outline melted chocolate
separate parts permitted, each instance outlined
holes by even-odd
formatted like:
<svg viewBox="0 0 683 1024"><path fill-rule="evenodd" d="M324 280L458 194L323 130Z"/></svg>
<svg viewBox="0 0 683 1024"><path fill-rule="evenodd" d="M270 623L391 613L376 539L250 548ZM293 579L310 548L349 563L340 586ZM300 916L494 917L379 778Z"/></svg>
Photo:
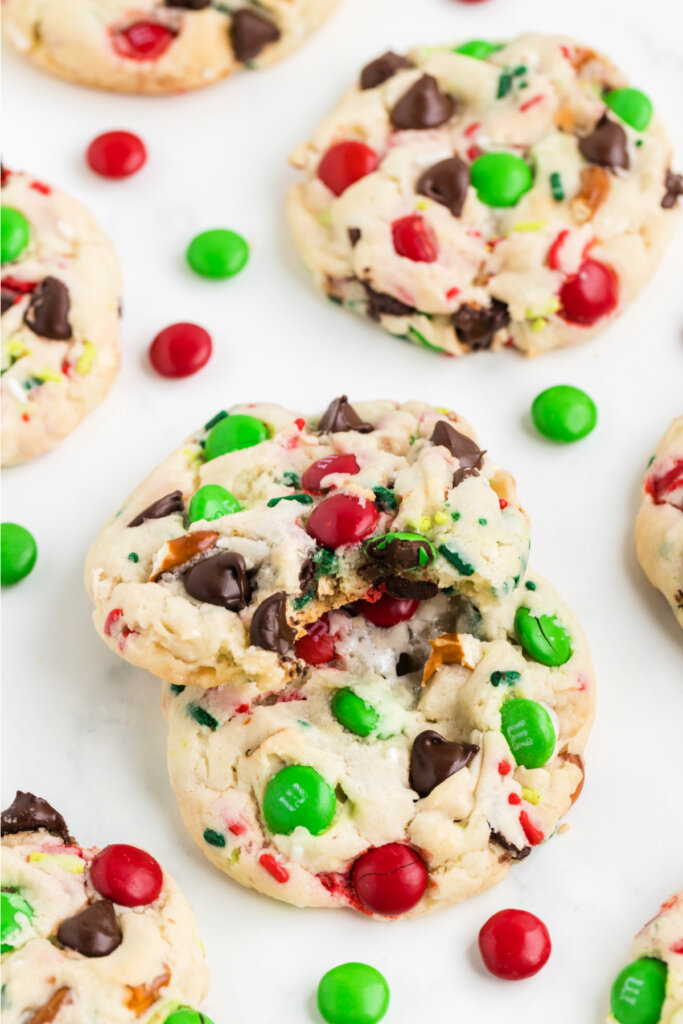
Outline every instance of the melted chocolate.
<svg viewBox="0 0 683 1024"><path fill-rule="evenodd" d="M367 64L362 70L360 78L360 88L364 90L375 88L393 76L399 70L413 67L412 62L407 58L391 51L387 52Z"/></svg>
<svg viewBox="0 0 683 1024"><path fill-rule="evenodd" d="M470 176L469 167L463 160L455 156L438 163L424 171L418 180L416 187L417 192L447 207L456 218L460 216L468 191Z"/></svg>
<svg viewBox="0 0 683 1024"><path fill-rule="evenodd" d="M400 570L408 570L425 567L434 561L433 549L427 540L411 540L404 538L380 535L367 542L366 547L367 554L375 561L390 568Z"/></svg>
<svg viewBox="0 0 683 1024"><path fill-rule="evenodd" d="M391 123L399 130L419 130L437 127L449 120L456 108L455 100L440 91L437 81L433 76L425 74L399 99L390 114Z"/></svg>
<svg viewBox="0 0 683 1024"><path fill-rule="evenodd" d="M474 468L459 468L454 474L452 484L452 488L456 488L466 479L470 477L479 475L479 471Z"/></svg>
<svg viewBox="0 0 683 1024"><path fill-rule="evenodd" d="M318 426L318 433L322 434L349 431L356 431L360 433L368 433L374 431L372 424L362 421L349 402L345 394L331 402L321 419Z"/></svg>
<svg viewBox="0 0 683 1024"><path fill-rule="evenodd" d="M197 600L222 607L235 612L242 610L249 603L251 591L244 558L239 553L224 551L204 559L193 566L184 574L183 583L186 591Z"/></svg>
<svg viewBox="0 0 683 1024"><path fill-rule="evenodd" d="M396 663L396 674L400 677L423 669L426 659L418 656L411 652L401 652Z"/></svg>
<svg viewBox="0 0 683 1024"><path fill-rule="evenodd" d="M493 341L495 334L509 324L510 320L508 306L503 302L497 299L492 299L490 306L483 308L477 308L464 303L451 317L458 339L462 343L468 345L474 351L489 348Z"/></svg>
<svg viewBox="0 0 683 1024"><path fill-rule="evenodd" d="M42 828L49 832L58 835L66 845L72 841L65 821L61 814L45 800L28 792L17 791L16 795L11 805L3 811L0 820L0 829L2 834L14 834L25 831L36 831Z"/></svg>
<svg viewBox="0 0 683 1024"><path fill-rule="evenodd" d="M160 519L177 512L183 512L184 508L182 493L179 489L162 497L151 504L136 516L128 523L128 527L136 527L141 525L144 521L152 519Z"/></svg>
<svg viewBox="0 0 683 1024"><path fill-rule="evenodd" d="M388 294L378 292L373 289L367 283L363 282L362 283L367 295L367 302L366 311L369 318L379 322L382 315L391 316L410 316L416 312L415 308Z"/></svg>
<svg viewBox="0 0 683 1024"><path fill-rule="evenodd" d="M665 187L666 191L661 203L662 208L666 209L670 209L677 205L677 200L683 193L683 175L674 173L671 169L668 169L665 178Z"/></svg>
<svg viewBox="0 0 683 1024"><path fill-rule="evenodd" d="M286 608L287 599L284 591L280 591L267 598L259 605L254 613L250 627L250 644L264 649L274 651L280 655L288 654L297 632L287 623Z"/></svg>
<svg viewBox="0 0 683 1024"><path fill-rule="evenodd" d="M410 772L410 785L421 797L425 797L443 781L469 764L480 750L477 744L464 744L448 741L435 730L428 730L419 734L413 742L411 753Z"/></svg>
<svg viewBox="0 0 683 1024"><path fill-rule="evenodd" d="M459 459L461 467L467 469L480 469L485 452L479 448L475 441L455 429L451 424L444 420L439 420L436 425L430 438L431 444L446 447L453 456Z"/></svg>
<svg viewBox="0 0 683 1024"><path fill-rule="evenodd" d="M497 831L492 829L490 833L490 840L503 848L510 856L510 860L519 861L525 859L531 852L531 846L526 846L520 849L507 840L503 834Z"/></svg>
<svg viewBox="0 0 683 1024"><path fill-rule="evenodd" d="M72 336L72 331L68 318L70 306L69 291L62 281L49 275L40 282L32 293L24 318L26 325L37 335L52 340L69 340Z"/></svg>
<svg viewBox="0 0 683 1024"><path fill-rule="evenodd" d="M384 580L386 592L392 597L396 598L423 601L436 596L439 591L438 585L434 582L426 580L412 580L397 576L392 576Z"/></svg>

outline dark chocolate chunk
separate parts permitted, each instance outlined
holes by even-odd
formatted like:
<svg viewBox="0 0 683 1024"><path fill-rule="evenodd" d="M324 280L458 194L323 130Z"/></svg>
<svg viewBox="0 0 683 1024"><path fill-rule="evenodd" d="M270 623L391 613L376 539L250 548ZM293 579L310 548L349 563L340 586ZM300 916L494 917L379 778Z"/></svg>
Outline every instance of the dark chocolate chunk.
<svg viewBox="0 0 683 1024"><path fill-rule="evenodd" d="M402 536L399 532L376 536L367 542L365 548L366 553L375 561L392 569L405 570L424 568L433 562L435 558L434 548L426 538L420 539Z"/></svg>
<svg viewBox="0 0 683 1024"><path fill-rule="evenodd" d="M439 162L425 170L418 180L416 187L418 193L426 196L447 207L456 218L460 216L468 191L470 176L468 165L459 157L455 156Z"/></svg>
<svg viewBox="0 0 683 1024"><path fill-rule="evenodd" d="M37 335L52 340L69 340L72 336L72 330L68 320L70 305L70 299L68 289L61 280L51 276L44 278L32 293L24 318L26 325Z"/></svg>
<svg viewBox="0 0 683 1024"><path fill-rule="evenodd" d="M280 591L265 599L255 610L250 627L250 644L264 649L274 651L280 655L288 654L297 632L287 623L286 608L287 599L284 591Z"/></svg>
<svg viewBox="0 0 683 1024"><path fill-rule="evenodd" d="M162 497L151 504L129 522L128 527L138 527L145 521L151 519L160 519L177 512L183 512L184 508L182 493L179 489Z"/></svg>
<svg viewBox="0 0 683 1024"><path fill-rule="evenodd" d="M413 653L405 651L400 654L396 663L396 673L399 677L416 672L423 669L425 662L425 657L419 657Z"/></svg>
<svg viewBox="0 0 683 1024"><path fill-rule="evenodd" d="M400 98L389 115L393 126L400 130L414 130L434 128L449 120L455 110L455 100L440 91L437 80L431 75L425 74Z"/></svg>
<svg viewBox="0 0 683 1024"><path fill-rule="evenodd" d="M479 475L479 471L474 468L464 468L460 467L454 474L452 484L452 488L455 488L460 485L463 481L469 477Z"/></svg>
<svg viewBox="0 0 683 1024"><path fill-rule="evenodd" d="M185 590L199 601L223 607L230 611L240 611L250 602L251 590L244 559L239 553L224 551L199 561L185 573L183 579Z"/></svg>
<svg viewBox="0 0 683 1024"><path fill-rule="evenodd" d="M45 800L28 792L17 791L16 795L11 805L3 811L0 820L0 829L2 834L13 834L25 831L36 831L42 828L59 836L66 845L72 841L65 821L61 814Z"/></svg>
<svg viewBox="0 0 683 1024"><path fill-rule="evenodd" d="M479 448L475 441L455 429L451 424L444 420L439 420L436 425L430 438L431 444L446 447L451 454L459 459L461 467L468 469L481 467L485 452Z"/></svg>
<svg viewBox="0 0 683 1024"><path fill-rule="evenodd" d="M390 596L396 598L422 601L435 597L439 591L438 585L432 581L407 579L399 576L392 576L384 580L386 591Z"/></svg>
<svg viewBox="0 0 683 1024"><path fill-rule="evenodd" d="M443 781L469 764L480 750L477 744L464 744L448 741L435 730L428 730L419 734L413 742L411 753L410 770L410 785L421 797L425 797Z"/></svg>
<svg viewBox="0 0 683 1024"><path fill-rule="evenodd" d="M322 416L318 426L318 434L348 431L356 431L362 433L368 433L374 431L372 424L362 421L349 402L346 394L332 401Z"/></svg>
<svg viewBox="0 0 683 1024"><path fill-rule="evenodd" d="M201 10L211 5L212 0L164 0L167 7L183 8L191 10Z"/></svg>
<svg viewBox="0 0 683 1024"><path fill-rule="evenodd" d="M579 149L581 153L589 162L605 167L628 169L630 164L627 146L627 136L622 126L610 120L605 113L598 122L591 134L578 140Z"/></svg>
<svg viewBox="0 0 683 1024"><path fill-rule="evenodd" d="M519 848L507 840L503 834L497 831L492 829L490 833L490 840L503 848L510 856L509 860L518 861L525 859L531 852L531 847L527 846Z"/></svg>
<svg viewBox="0 0 683 1024"><path fill-rule="evenodd" d="M497 299L492 299L489 307L477 308L464 303L451 317L459 341L469 346L474 351L488 348L492 344L495 334L509 324L510 318L507 304Z"/></svg>
<svg viewBox="0 0 683 1024"><path fill-rule="evenodd" d="M351 246L355 247L361 237L361 229L354 227L349 227L348 230L348 235Z"/></svg>
<svg viewBox="0 0 683 1024"><path fill-rule="evenodd" d="M238 10L233 14L230 29L230 37L237 61L244 62L248 61L259 55L268 44L276 42L280 37L280 32L277 27L272 21L260 14L248 9L244 8Z"/></svg>
<svg viewBox="0 0 683 1024"><path fill-rule="evenodd" d="M63 921L57 930L57 938L60 943L90 958L101 957L111 954L121 943L123 937L116 916L113 903L108 900L98 900L75 915Z"/></svg>
<svg viewBox="0 0 683 1024"><path fill-rule="evenodd" d="M665 180L665 187L666 191L661 203L661 207L665 209L670 209L677 205L678 198L683 195L683 175L674 173L671 169L667 169Z"/></svg>
<svg viewBox="0 0 683 1024"><path fill-rule="evenodd" d="M407 58L391 51L387 52L367 64L362 70L360 78L360 88L364 90L375 88L390 78L399 70L414 67L413 63Z"/></svg>
<svg viewBox="0 0 683 1024"><path fill-rule="evenodd" d="M367 302L366 311L369 318L379 322L381 316L410 316L416 312L415 308L388 294L378 292L371 288L366 282L362 282L367 295Z"/></svg>

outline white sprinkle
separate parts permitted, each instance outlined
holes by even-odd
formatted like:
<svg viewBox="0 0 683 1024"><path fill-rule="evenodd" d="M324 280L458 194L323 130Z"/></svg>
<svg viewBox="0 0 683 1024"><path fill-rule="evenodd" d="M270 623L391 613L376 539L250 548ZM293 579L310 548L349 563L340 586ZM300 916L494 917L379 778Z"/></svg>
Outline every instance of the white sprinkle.
<svg viewBox="0 0 683 1024"><path fill-rule="evenodd" d="M27 400L27 394L25 390L14 377L9 377L6 382L9 391L18 403L26 404Z"/></svg>

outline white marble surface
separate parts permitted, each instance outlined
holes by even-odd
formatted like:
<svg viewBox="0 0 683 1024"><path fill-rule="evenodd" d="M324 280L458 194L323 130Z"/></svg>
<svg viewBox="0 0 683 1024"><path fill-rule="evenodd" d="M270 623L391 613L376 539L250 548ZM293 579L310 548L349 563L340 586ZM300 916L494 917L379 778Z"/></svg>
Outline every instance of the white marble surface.
<svg viewBox="0 0 683 1024"><path fill-rule="evenodd" d="M43 794L58 806L84 843L133 842L150 848L174 874L197 910L214 979L206 1009L218 1024L311 1022L316 981L327 968L350 959L367 960L385 972L393 992L388 1024L435 1018L489 1024L595 1024L604 1019L610 982L627 955L632 934L683 881L683 777L681 768L683 708L683 638L663 600L645 581L635 561L632 536L640 476L654 445L683 403L683 316L679 297L683 228L666 263L628 315L593 343L528 362L508 353L445 361L332 308L315 294L288 248L280 203L291 176L285 159L368 58L420 42L509 36L531 28L561 30L609 51L677 129L679 165L683 165L680 1L500 0L467 6L454 0L347 0L325 29L288 63L185 97L149 100L90 92L49 79L6 51L4 159L71 191L88 203L115 239L125 269L124 363L112 395L58 451L5 473L3 517L33 529L41 552L33 576L3 595L3 806L19 786ZM157 681L117 660L95 636L81 579L84 555L99 526L119 501L186 433L227 403L263 398L315 410L344 389L355 397L417 397L455 407L473 421L487 447L517 475L523 502L534 520L532 560L579 614L593 647L599 682L599 713L589 749L585 793L569 818L572 830L533 853L500 887L438 916L407 923L377 924L348 912L302 911L270 902L227 881L205 861L184 832L165 774L165 736ZM484 974L473 951L478 929L491 913L510 905L538 912L551 930L555 950L547 968L531 982L507 985ZM593 436L561 450L532 435L528 422L529 403L541 388L562 381L585 387L597 400L601 420ZM154 377L144 361L148 342L161 325L192 318L212 330L216 351L209 368L185 382ZM249 269L230 283L205 282L184 267L182 253L193 232L222 223L242 231L253 245ZM118 126L140 132L151 153L145 172L122 184L97 179L84 167L83 152L94 134Z"/></svg>

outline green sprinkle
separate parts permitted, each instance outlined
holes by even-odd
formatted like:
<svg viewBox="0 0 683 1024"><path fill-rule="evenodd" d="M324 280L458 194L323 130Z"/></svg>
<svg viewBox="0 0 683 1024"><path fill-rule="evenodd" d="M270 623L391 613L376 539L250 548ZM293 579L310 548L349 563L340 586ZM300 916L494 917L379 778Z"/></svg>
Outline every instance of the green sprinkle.
<svg viewBox="0 0 683 1024"><path fill-rule="evenodd" d="M558 172L553 172L550 176L550 187L553 198L557 201L561 201L565 199L565 194L561 174Z"/></svg>
<svg viewBox="0 0 683 1024"><path fill-rule="evenodd" d="M139 555L135 552L133 551L128 554L128 560L134 563L138 563L139 561Z"/></svg>
<svg viewBox="0 0 683 1024"><path fill-rule="evenodd" d="M204 425L204 430L209 431L219 422L228 416L228 411L222 410L211 419Z"/></svg>
<svg viewBox="0 0 683 1024"><path fill-rule="evenodd" d="M289 486L296 488L300 487L300 479L299 475L295 473L290 471L283 472L283 479L285 483Z"/></svg>
<svg viewBox="0 0 683 1024"><path fill-rule="evenodd" d="M529 86L527 81L520 81L522 82L518 83L518 87L520 90L525 89Z"/></svg>
<svg viewBox="0 0 683 1024"><path fill-rule="evenodd" d="M456 511L451 513L451 517L454 521L458 521L461 517L461 513Z"/></svg>
<svg viewBox="0 0 683 1024"><path fill-rule="evenodd" d="M206 828L203 834L203 838L207 844L219 848L224 848L226 845L226 839L224 835L210 828Z"/></svg>
<svg viewBox="0 0 683 1024"><path fill-rule="evenodd" d="M485 518L479 518L478 521L479 524L483 526L487 525L487 519Z"/></svg>
<svg viewBox="0 0 683 1024"><path fill-rule="evenodd" d="M643 141L642 139L638 139L635 143L636 147L640 148L641 147L643 146Z"/></svg>
<svg viewBox="0 0 683 1024"><path fill-rule="evenodd" d="M303 493L297 493L299 494L288 495L277 497L269 500L267 504L268 507L275 507L282 501L295 501L302 504L313 504L313 499L310 495Z"/></svg>
<svg viewBox="0 0 683 1024"><path fill-rule="evenodd" d="M528 69L526 65L520 65L513 69L512 74L514 76L518 76L522 75L526 73Z"/></svg>
<svg viewBox="0 0 683 1024"><path fill-rule="evenodd" d="M455 551L444 544L439 547L439 551L446 559L452 565L464 576L469 576L473 575L475 571L474 566L467 562Z"/></svg>
<svg viewBox="0 0 683 1024"><path fill-rule="evenodd" d="M297 611L303 608L313 600L316 594L316 589L312 588L292 601L292 607Z"/></svg>
<svg viewBox="0 0 683 1024"><path fill-rule="evenodd" d="M313 562L315 569L314 575L317 580L321 576L333 574L338 572L339 564L335 552L329 549L322 548L316 551L313 556Z"/></svg>
<svg viewBox="0 0 683 1024"><path fill-rule="evenodd" d="M178 695L184 691L185 686L180 684L170 684L170 690L173 695Z"/></svg>
<svg viewBox="0 0 683 1024"><path fill-rule="evenodd" d="M395 511L398 506L398 501L393 491L383 486L378 486L373 489L376 501L382 511Z"/></svg>
<svg viewBox="0 0 683 1024"><path fill-rule="evenodd" d="M496 687L503 683L510 685L517 683L521 679L521 675L520 671L510 670L504 671L495 671L491 674L490 679L491 684Z"/></svg>
<svg viewBox="0 0 683 1024"><path fill-rule="evenodd" d="M212 731L216 730L218 726L218 720L198 704L192 703L187 705L187 712L197 723L208 728Z"/></svg>
<svg viewBox="0 0 683 1024"><path fill-rule="evenodd" d="M326 296L329 301L336 305L341 306L343 305L343 300L339 297L328 294Z"/></svg>
<svg viewBox="0 0 683 1024"><path fill-rule="evenodd" d="M507 71L505 71L500 74L498 85L497 94L497 99L504 98L511 91L512 85L512 75Z"/></svg>
<svg viewBox="0 0 683 1024"><path fill-rule="evenodd" d="M443 352L443 348L430 342L419 332L411 326L408 329L408 339L422 346L434 351Z"/></svg>
<svg viewBox="0 0 683 1024"><path fill-rule="evenodd" d="M525 588L528 590L532 591L536 590L536 584L532 581L527 581L525 584Z"/></svg>

